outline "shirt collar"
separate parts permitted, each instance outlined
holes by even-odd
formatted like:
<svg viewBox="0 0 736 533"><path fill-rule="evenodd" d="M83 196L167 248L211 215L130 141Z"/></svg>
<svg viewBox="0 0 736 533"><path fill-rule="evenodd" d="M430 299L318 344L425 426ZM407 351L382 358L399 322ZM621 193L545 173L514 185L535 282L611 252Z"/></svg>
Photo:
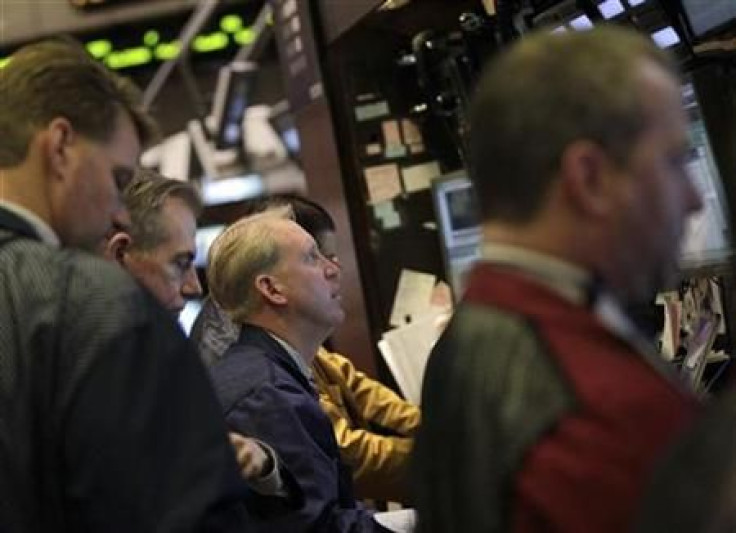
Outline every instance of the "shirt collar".
<svg viewBox="0 0 736 533"><path fill-rule="evenodd" d="M605 328L629 344L658 372L682 390L683 385L681 380L662 359L649 341L642 335L610 291L605 290L590 271L561 259L536 251L511 245L492 243L485 243L481 251L482 259L494 264L511 268L528 276L574 304L588 306Z"/></svg>
<svg viewBox="0 0 736 533"><path fill-rule="evenodd" d="M60 247L60 241L57 235L48 224L32 211L15 203L4 200L0 200L0 206L18 216L31 225L34 230L37 234L41 241L51 246L58 248Z"/></svg>
<svg viewBox="0 0 736 533"><path fill-rule="evenodd" d="M309 367L296 349L287 342L269 331L268 334L277 342L278 342L291 358L297 366L299 370L310 383L312 383L312 373Z"/></svg>
<svg viewBox="0 0 736 533"><path fill-rule="evenodd" d="M482 259L498 265L508 266L520 271L551 289L567 300L577 304L586 304L592 299L591 291L595 289L596 284L593 275L583 268L558 258L536 251L512 245L493 243L484 243L481 253Z"/></svg>

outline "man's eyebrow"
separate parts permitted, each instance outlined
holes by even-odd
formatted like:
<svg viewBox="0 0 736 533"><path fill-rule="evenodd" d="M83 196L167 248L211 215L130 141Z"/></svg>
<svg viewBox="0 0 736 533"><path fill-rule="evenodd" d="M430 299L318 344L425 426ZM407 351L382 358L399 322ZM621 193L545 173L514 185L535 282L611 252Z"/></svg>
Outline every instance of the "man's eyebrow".
<svg viewBox="0 0 736 533"><path fill-rule="evenodd" d="M188 251L183 251L177 252L174 256L174 260L177 261L181 259L183 259L189 261L195 260L194 259L196 255L194 252L187 250Z"/></svg>
<svg viewBox="0 0 736 533"><path fill-rule="evenodd" d="M135 169L126 165L122 164L113 164L113 172L118 185L122 190L130 184L134 177L135 173ZM124 183L119 183L122 181Z"/></svg>

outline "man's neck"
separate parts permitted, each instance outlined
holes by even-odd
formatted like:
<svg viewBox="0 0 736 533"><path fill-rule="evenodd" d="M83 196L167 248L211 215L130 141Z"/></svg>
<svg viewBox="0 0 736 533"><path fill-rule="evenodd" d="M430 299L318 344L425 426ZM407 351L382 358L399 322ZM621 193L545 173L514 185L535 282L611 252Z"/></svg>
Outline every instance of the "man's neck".
<svg viewBox="0 0 736 533"><path fill-rule="evenodd" d="M291 324L286 324L283 320L271 319L261 316L254 316L248 322L262 328L287 343L296 351L307 366L310 366L316 354L324 339L315 335L314 328L303 328L299 326Z"/></svg>

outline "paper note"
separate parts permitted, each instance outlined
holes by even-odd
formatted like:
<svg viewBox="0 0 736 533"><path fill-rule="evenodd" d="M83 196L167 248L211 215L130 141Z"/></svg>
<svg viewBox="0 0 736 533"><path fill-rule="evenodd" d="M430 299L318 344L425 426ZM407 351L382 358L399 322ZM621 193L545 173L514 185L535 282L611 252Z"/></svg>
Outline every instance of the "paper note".
<svg viewBox="0 0 736 533"><path fill-rule="evenodd" d="M368 192L369 202L376 203L392 199L402 193L399 171L397 164L388 164L369 167L364 168L364 175Z"/></svg>
<svg viewBox="0 0 736 533"><path fill-rule="evenodd" d="M384 101L363 105L355 107L356 120L363 121L388 115L389 111L388 103Z"/></svg>
<svg viewBox="0 0 736 533"><path fill-rule="evenodd" d="M423 138L420 131L418 127L414 121L410 119L403 119L401 122L401 126L404 145L405 144L409 145L423 143Z"/></svg>
<svg viewBox="0 0 736 533"><path fill-rule="evenodd" d="M393 304L391 316L389 321L392 326L398 326L403 325L415 319L428 311L430 307L435 281L435 276L433 275L408 269L403 269L400 276Z"/></svg>
<svg viewBox="0 0 736 533"><path fill-rule="evenodd" d="M380 143L368 143L370 144L365 145L365 151L366 155L370 156L379 155L382 153L382 147Z"/></svg>
<svg viewBox="0 0 736 533"><path fill-rule="evenodd" d="M440 167L436 161L402 168L401 171L405 192L413 192L429 188L431 184L431 180L441 174Z"/></svg>
<svg viewBox="0 0 736 533"><path fill-rule="evenodd" d="M380 512L373 515L375 520L383 527L395 533L411 533L415 531L416 525L416 512L412 509L400 509L400 510Z"/></svg>
<svg viewBox="0 0 736 533"><path fill-rule="evenodd" d="M440 330L437 326L437 316L431 313L409 324L395 328L384 333L378 347L401 391L407 400L418 405L421 399L421 391L424 374L428 358L435 343L440 334Z"/></svg>
<svg viewBox="0 0 736 533"><path fill-rule="evenodd" d="M389 146L402 145L398 122L395 120L386 120L382 122L382 129L384 141L385 146Z"/></svg>
<svg viewBox="0 0 736 533"><path fill-rule="evenodd" d="M385 201L373 205L374 215L380 222L384 230L392 229L400 226L401 222L400 216L394 205L394 201Z"/></svg>
<svg viewBox="0 0 736 533"><path fill-rule="evenodd" d="M390 145L385 147L384 156L387 159L394 159L396 158L405 157L407 153L407 148L403 145Z"/></svg>
<svg viewBox="0 0 736 533"><path fill-rule="evenodd" d="M412 154L419 154L424 152L425 148L424 143L415 143L409 145L409 152Z"/></svg>

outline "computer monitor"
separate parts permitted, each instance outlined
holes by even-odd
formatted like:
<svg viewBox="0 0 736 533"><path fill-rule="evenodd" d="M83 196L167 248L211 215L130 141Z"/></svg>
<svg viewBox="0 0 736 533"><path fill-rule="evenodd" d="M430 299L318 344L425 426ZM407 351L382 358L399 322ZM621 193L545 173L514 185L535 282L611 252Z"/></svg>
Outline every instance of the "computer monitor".
<svg viewBox="0 0 736 533"><path fill-rule="evenodd" d="M736 22L736 1L732 0L681 0L682 6L689 25L695 37L701 37L707 34L714 33L732 23Z"/></svg>
<svg viewBox="0 0 736 533"><path fill-rule="evenodd" d="M243 148L243 119L244 113L249 104L250 96L257 69L257 64L251 62L241 61L234 61L220 69L212 106L212 116L214 135L214 145L216 149Z"/></svg>
<svg viewBox="0 0 736 533"><path fill-rule="evenodd" d="M682 85L683 102L688 115L689 125L689 134L692 146L692 159L688 165L688 170L701 195L703 202L703 208L691 217L688 222L682 246L681 259L683 267L692 268L727 262L730 254L730 247L727 204L722 181L702 115L696 92L692 82L688 81Z"/></svg>
<svg viewBox="0 0 736 533"><path fill-rule="evenodd" d="M479 211L473 187L465 171L458 171L433 179L432 190L437 226L447 279L457 300L463 292L465 279L468 270L480 255L481 232Z"/></svg>
<svg viewBox="0 0 736 533"><path fill-rule="evenodd" d="M203 301L199 299L193 299L187 301L178 318L178 322L188 337L189 336L195 321L201 310L203 303Z"/></svg>
<svg viewBox="0 0 736 533"><path fill-rule="evenodd" d="M293 115L291 114L289 105L287 101L283 100L274 105L271 110L269 117L270 124L279 136L291 158L298 160L301 146L300 139Z"/></svg>
<svg viewBox="0 0 736 533"><path fill-rule="evenodd" d="M560 32L569 30L580 31L591 30L594 26L594 21L589 17L587 13L580 8L575 0L565 0L551 8L545 10L533 18L533 27L544 27L548 28L553 32Z"/></svg>
<svg viewBox="0 0 736 533"><path fill-rule="evenodd" d="M196 254L193 262L196 268L205 268L207 265L207 259L210 247L214 241L226 227L225 225L213 225L211 226L205 226L197 229L195 234L196 250Z"/></svg>

